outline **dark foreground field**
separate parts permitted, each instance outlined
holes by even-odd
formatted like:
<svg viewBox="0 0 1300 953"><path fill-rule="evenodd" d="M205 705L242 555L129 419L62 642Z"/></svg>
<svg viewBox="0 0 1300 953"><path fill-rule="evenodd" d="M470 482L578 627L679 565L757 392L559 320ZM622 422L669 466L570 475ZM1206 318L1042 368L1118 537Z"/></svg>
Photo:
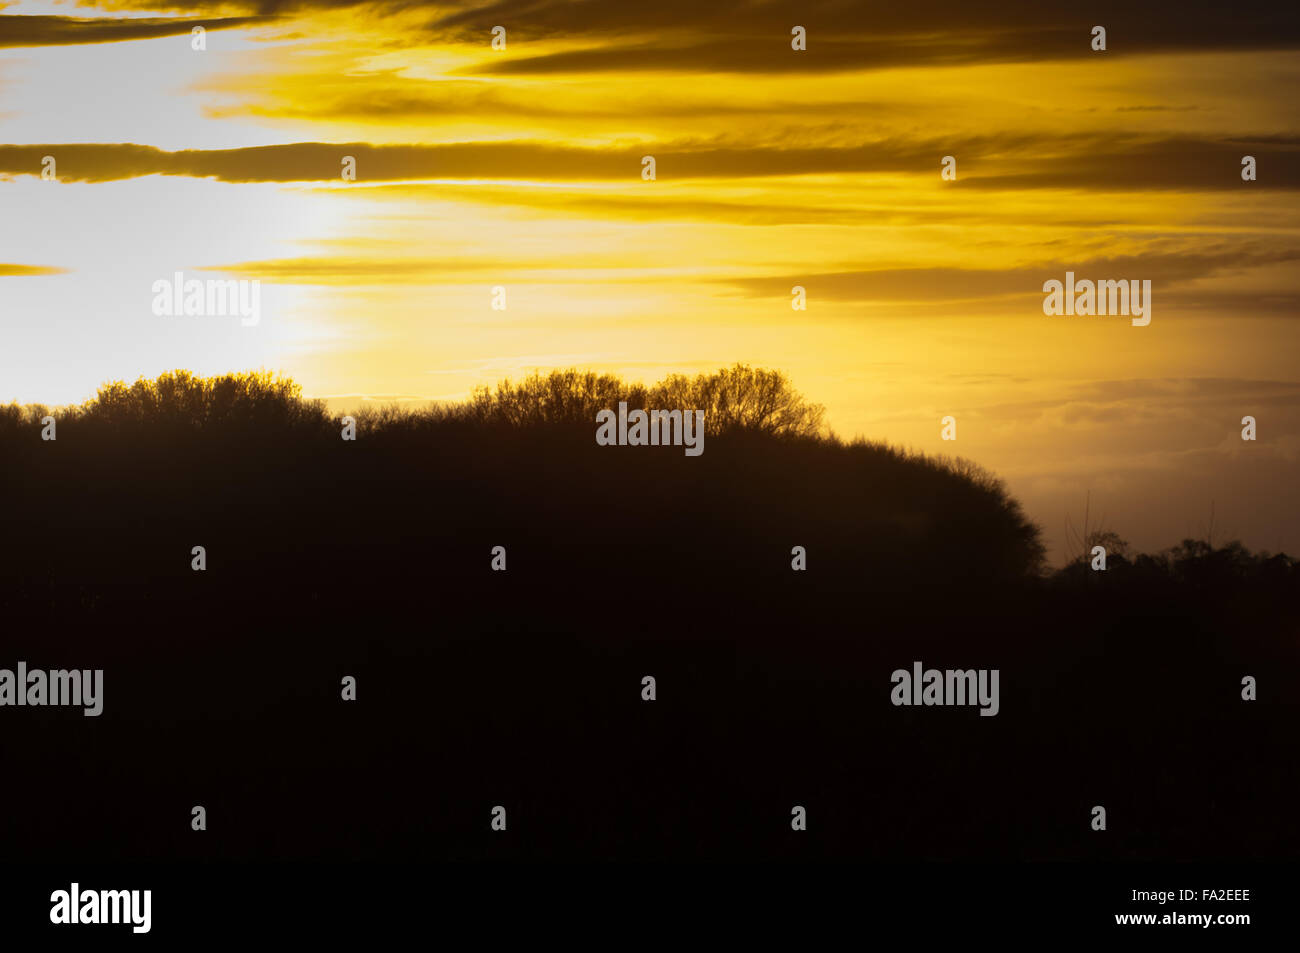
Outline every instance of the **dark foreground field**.
<svg viewBox="0 0 1300 953"><path fill-rule="evenodd" d="M0 834L8 859L386 858L1288 859L1300 855L1298 572L1291 560L1205 546L1045 575L1034 531L994 482L874 447L744 430L710 436L700 458L674 447L596 447L593 426L461 419L361 427L356 442L342 441L335 421L303 411L302 417L232 413L230 420L70 418L52 442L16 414L0 430L4 508L0 667L104 669L105 711L1 708L0 761L6 768ZM981 718L976 707L894 707L890 674L920 660L927 668L1000 669L1000 714ZM1258 701L1242 701L1242 677L1258 679ZM807 571L791 571L793 546L807 548ZM793 806L807 808L807 831L791 831ZM207 831L191 830L192 806L206 807ZM192 547L206 547L207 571L191 570ZM357 678L357 701L341 699L341 679ZM1107 830L1091 830L1093 806L1106 807ZM644 675L657 679L657 700L641 700ZM495 805L507 809L507 831L490 828ZM506 571L490 569L496 545L506 547Z"/></svg>

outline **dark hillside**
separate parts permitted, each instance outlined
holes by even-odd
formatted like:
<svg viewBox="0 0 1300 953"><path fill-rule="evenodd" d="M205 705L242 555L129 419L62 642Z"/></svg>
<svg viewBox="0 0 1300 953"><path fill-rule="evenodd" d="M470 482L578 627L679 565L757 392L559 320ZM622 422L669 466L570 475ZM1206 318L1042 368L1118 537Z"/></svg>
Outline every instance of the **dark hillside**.
<svg viewBox="0 0 1300 953"><path fill-rule="evenodd" d="M82 408L56 410L57 441L41 440L43 408L0 408L0 491L7 502L0 570L5 666L105 668L106 713L14 708L0 756L25 768L24 806L0 819L0 836L19 855L136 856L886 856L1203 857L1295 854L1300 837L1289 803L1300 790L1290 740L1296 725L1297 570L1292 560L1188 543L1171 553L1116 558L1104 574L1077 565L1046 575L1037 531L995 479L967 462L943 462L834 438L780 374L741 367L646 388L574 371L480 392L463 405L359 414L355 442L341 439L343 424L287 382L256 373L202 381L183 373L107 388ZM919 662L939 668L999 668L1001 711L891 705L891 672ZM705 449L596 445L596 411L629 407L706 409ZM1091 806L1105 803L1115 820L1104 838L1088 829ZM508 806L509 838L491 836L489 809ZM809 808L807 837L790 832L791 805ZM1240 700L1243 674L1259 678L1259 702ZM206 834L188 828L193 804L209 810ZM71 781L94 775L101 787L92 801ZM340 700L343 676L357 677L358 701ZM642 676L657 678L657 700L641 700ZM792 571L792 547L806 548L807 571ZM191 569L193 546L206 547L207 570ZM493 546L506 547L506 571L492 571Z"/></svg>

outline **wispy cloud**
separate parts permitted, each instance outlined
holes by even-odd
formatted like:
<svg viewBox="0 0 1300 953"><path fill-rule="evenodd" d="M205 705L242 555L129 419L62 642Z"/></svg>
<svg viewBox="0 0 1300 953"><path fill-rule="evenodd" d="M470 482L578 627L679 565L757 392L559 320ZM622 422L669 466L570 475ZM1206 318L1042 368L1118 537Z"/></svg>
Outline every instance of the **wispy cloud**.
<svg viewBox="0 0 1300 953"><path fill-rule="evenodd" d="M29 265L0 263L0 277L48 276L66 273L66 269L53 266Z"/></svg>

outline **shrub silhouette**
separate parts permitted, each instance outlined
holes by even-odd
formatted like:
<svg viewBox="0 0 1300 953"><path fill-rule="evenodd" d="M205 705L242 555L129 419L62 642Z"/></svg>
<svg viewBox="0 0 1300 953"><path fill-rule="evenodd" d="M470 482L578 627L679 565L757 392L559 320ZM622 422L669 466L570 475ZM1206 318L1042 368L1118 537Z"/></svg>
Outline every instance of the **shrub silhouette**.
<svg viewBox="0 0 1300 953"><path fill-rule="evenodd" d="M534 499L551 514L553 530L596 547L598 539L626 537L665 556L708 526L716 543L734 547L770 534L774 556L789 550L801 530L820 534L845 557L822 566L846 587L865 574L883 585L924 584L931 570L973 584L1035 576L1044 552L1037 531L997 479L969 461L929 458L862 441L845 444L825 428L823 407L806 402L781 372L739 365L691 378L677 374L649 387L605 375L569 369L477 389L466 402L418 408L381 407L358 412L358 441L351 447L339 439L342 422L317 401L303 401L298 384L262 371L202 378L180 369L151 380L106 384L84 406L58 411L58 453L41 455L31 409L6 409L4 440L48 478L57 481L52 462L79 456L78 477L108 469L128 486L150 487L155 477L131 471L152 466L175 477L171 487L156 486L155 498L196 511L228 501L232 490L210 486L219 467L234 482L255 479L266 494L286 498L285 516L326 503L313 497L318 479L333 471L343 487L351 480L414 515L431 505L411 481L428 480L428 490L458 501L465 519L531 521L523 500ZM601 448L594 443L596 413L624 402L631 408L705 410L705 456L687 460L679 447ZM684 564L721 570L707 547L683 558ZM185 482L204 486L207 497L186 502ZM608 514L604 526L590 514L600 507Z"/></svg>
<svg viewBox="0 0 1300 953"><path fill-rule="evenodd" d="M73 416L75 421L118 428L164 428L197 431L242 429L252 433L260 431L290 431L305 425L319 425L325 423L324 404L302 400L300 385L265 371L229 374L208 378L198 377L183 369L162 375L153 381L141 379L129 386L121 382L107 384Z"/></svg>
<svg viewBox="0 0 1300 953"><path fill-rule="evenodd" d="M367 412L367 429L374 430L397 425L399 421L463 420L514 427L591 426L599 409L616 409L621 401L631 409L704 410L709 434L717 437L742 432L791 437L825 436L824 407L806 402L782 372L739 365L691 378L676 374L651 387L627 383L612 375L572 369L533 374L516 384L506 379L494 388L477 387L466 404L420 411L386 408Z"/></svg>
<svg viewBox="0 0 1300 953"><path fill-rule="evenodd" d="M340 458L342 421L320 401L304 400L296 382L261 370L204 378L179 369L150 380L107 383L83 405L53 409L42 405L0 405L0 448L17 466L7 469L12 493L70 480L66 495L74 500L84 480L99 481L86 506L108 493L152 486L160 472L173 478L171 487L154 486L155 498L182 508L185 480L207 487L208 501L189 501L193 509L229 503L229 492L211 487L213 461L237 477L264 480L267 494L281 494L309 511L326 505L319 480L331 471L418 513L427 507L413 481L424 479L491 524L490 509L527 523L529 514L508 498L543 499L569 535L590 539L597 526L581 515L585 502L617 511L627 497L653 500L654 513L611 518L609 527L637 535L642 545L672 548L671 537L694 519L738 540L783 534L763 544L787 550L806 526L823 534L860 573L841 568L840 584L861 584L863 572L885 584L924 587L937 571L947 583L1033 580L1045 570L1041 535L997 477L971 461L909 453L878 442L841 440L825 426L823 407L807 402L780 371L738 365L695 376L673 375L650 386L578 369L557 370L476 389L466 401L418 407L380 406L357 411L359 453ZM1134 554L1116 532L1089 529L1085 520L1074 559L1053 574L1059 586L1091 585L1091 546L1106 545L1110 585L1180 586L1221 593L1259 579L1281 588L1295 584L1295 563L1284 555L1252 554L1236 542L1218 547L1193 539L1158 554ZM593 438L596 413L622 401L631 408L705 410L707 453L700 460L684 461L673 448L597 448ZM58 420L58 454L41 453L40 420L51 413ZM11 571L19 575L34 568L18 547L9 547ZM27 553L44 551L38 540Z"/></svg>

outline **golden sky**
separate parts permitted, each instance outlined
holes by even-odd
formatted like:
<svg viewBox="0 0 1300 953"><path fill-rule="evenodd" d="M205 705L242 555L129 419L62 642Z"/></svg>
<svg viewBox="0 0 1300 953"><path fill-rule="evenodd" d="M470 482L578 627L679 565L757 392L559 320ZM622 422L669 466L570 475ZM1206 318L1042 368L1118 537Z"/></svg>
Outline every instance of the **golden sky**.
<svg viewBox="0 0 1300 953"><path fill-rule="evenodd" d="M1003 475L1061 556L1065 513L1081 518L1085 493L1110 527L1145 549L1203 531L1214 502L1217 534L1234 533L1254 548L1300 550L1296 455L1300 450L1300 219L1300 18L1291 5L1234 11L1219 3L998 4L998 13L947 0L931 5L594 0L422 5L299 0L185 5L138 1L98 4L0 2L0 400L72 402L90 397L100 383L186 367L204 374L264 366L294 376L309 395L355 400L454 398L506 376L575 365L647 380L744 361L785 370L839 431L970 458ZM1044 316L1042 284L1071 270L1081 278L1152 280L1152 324L1138 329L1124 317ZM155 316L152 284L174 274L261 280L261 319ZM1258 418L1259 441L1239 439L1244 414ZM1241 156L1257 157L1258 181L1242 182ZM958 418L958 440L940 441L942 416ZM1090 49L1095 24L1107 27L1107 51ZM807 27L807 51L791 50L793 26ZM806 288L807 311L791 310L792 286ZM57 182L41 179L43 156L56 158ZM342 180L342 157L356 157L356 181ZM956 181L940 178L945 155L956 157ZM506 288L506 311L491 309L494 286ZM193 50L192 26L204 25L206 50ZM641 178L645 155L656 157L656 180ZM490 47L496 25L506 28L506 49Z"/></svg>

